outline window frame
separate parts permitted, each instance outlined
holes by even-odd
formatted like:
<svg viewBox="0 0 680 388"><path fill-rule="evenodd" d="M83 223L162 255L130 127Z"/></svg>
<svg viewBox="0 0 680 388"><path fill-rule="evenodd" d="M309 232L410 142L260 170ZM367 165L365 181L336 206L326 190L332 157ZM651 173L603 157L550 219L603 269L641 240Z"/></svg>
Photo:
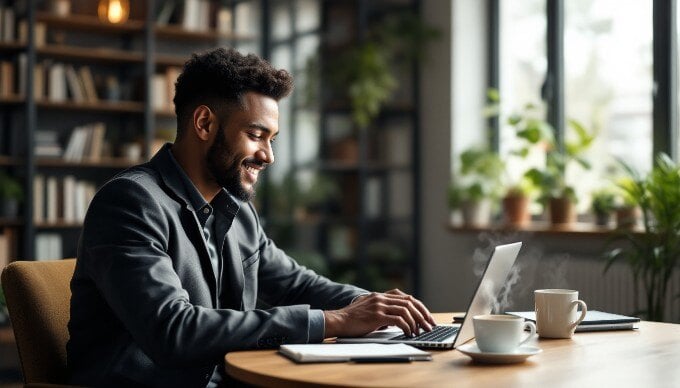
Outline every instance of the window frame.
<svg viewBox="0 0 680 388"><path fill-rule="evenodd" d="M652 159L660 152L666 153L674 160L678 160L678 94L677 0L653 0L653 87L652 140L653 146ZM546 0L547 31L546 54L548 65L545 79L541 94L547 109L547 121L554 127L559 152L564 152L565 121L564 46L564 0ZM500 0L488 0L488 18L490 29L488 37L489 58L487 87L500 89ZM491 149L498 151L500 146L499 142L500 124L497 117L489 119Z"/></svg>

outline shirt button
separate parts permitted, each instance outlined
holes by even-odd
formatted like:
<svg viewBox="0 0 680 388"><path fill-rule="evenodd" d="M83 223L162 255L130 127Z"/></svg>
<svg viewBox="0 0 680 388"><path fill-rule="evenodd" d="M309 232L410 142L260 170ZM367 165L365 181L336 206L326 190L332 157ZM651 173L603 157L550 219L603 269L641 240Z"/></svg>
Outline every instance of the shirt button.
<svg viewBox="0 0 680 388"><path fill-rule="evenodd" d="M203 213L206 214L206 215L210 213L210 209L207 207L203 209Z"/></svg>

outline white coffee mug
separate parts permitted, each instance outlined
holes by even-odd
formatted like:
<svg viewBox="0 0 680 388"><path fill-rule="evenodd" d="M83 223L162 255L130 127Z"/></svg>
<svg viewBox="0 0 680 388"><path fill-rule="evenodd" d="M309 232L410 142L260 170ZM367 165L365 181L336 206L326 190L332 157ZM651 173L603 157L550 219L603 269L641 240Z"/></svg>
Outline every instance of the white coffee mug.
<svg viewBox="0 0 680 388"><path fill-rule="evenodd" d="M536 333L536 326L531 322L525 322L523 318L517 316L505 315L495 315L479 315L473 317L473 323L476 341L478 347L482 352L503 353L512 353L520 346L532 338ZM522 334L526 328L530 328L530 333L522 340Z"/></svg>
<svg viewBox="0 0 680 388"><path fill-rule="evenodd" d="M578 299L578 291L562 289L544 289L540 290L535 290L535 306L537 331L540 337L549 338L572 338L577 325L582 322L586 315L587 311L587 306L585 302ZM581 311L579 317L577 307L581 305Z"/></svg>

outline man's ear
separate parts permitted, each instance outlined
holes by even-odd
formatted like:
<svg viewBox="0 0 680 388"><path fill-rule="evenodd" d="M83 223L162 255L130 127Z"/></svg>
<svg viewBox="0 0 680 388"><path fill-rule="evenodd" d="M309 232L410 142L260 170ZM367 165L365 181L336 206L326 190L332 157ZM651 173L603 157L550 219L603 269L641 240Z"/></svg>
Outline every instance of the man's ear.
<svg viewBox="0 0 680 388"><path fill-rule="evenodd" d="M210 125L212 121L214 116L211 110L208 106L204 105L199 105L194 109L192 119L193 129L199 139L206 141L210 139L212 129Z"/></svg>

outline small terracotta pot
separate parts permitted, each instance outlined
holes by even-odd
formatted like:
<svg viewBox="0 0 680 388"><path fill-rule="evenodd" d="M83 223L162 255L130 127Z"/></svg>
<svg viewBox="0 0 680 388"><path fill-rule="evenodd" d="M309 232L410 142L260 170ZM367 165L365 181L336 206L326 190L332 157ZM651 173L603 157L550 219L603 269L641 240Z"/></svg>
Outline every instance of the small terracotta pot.
<svg viewBox="0 0 680 388"><path fill-rule="evenodd" d="M616 227L620 229L631 229L635 228L640 217L640 211L638 207L621 207L616 210Z"/></svg>
<svg viewBox="0 0 680 388"><path fill-rule="evenodd" d="M560 198L551 198L549 202L550 218L551 224L568 224L572 223L576 221L576 213L574 204L571 199L566 197Z"/></svg>
<svg viewBox="0 0 680 388"><path fill-rule="evenodd" d="M509 195L504 197L502 201L504 218L507 224L513 226L522 226L526 225L530 222L531 216L530 218L529 205L530 201L528 197L523 195Z"/></svg>

